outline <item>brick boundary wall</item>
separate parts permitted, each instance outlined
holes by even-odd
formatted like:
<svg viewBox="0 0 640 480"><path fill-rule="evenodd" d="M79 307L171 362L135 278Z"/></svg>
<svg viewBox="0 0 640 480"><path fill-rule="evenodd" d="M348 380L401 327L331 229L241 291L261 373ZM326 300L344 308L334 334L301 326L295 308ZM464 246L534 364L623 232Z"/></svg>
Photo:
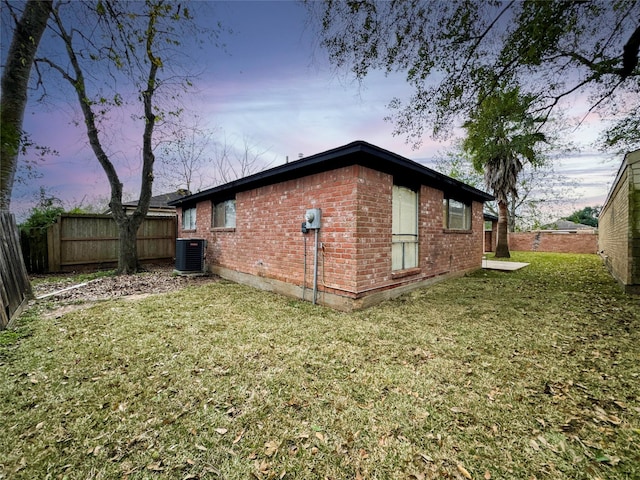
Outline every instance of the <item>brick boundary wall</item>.
<svg viewBox="0 0 640 480"><path fill-rule="evenodd" d="M599 251L607 268L612 275L623 287L627 293L640 293L640 149L625 155L601 212L599 222Z"/></svg>
<svg viewBox="0 0 640 480"><path fill-rule="evenodd" d="M535 231L531 232L521 232L509 233L509 248L513 251L524 251L562 253L571 253L594 254L598 253L598 234L591 231L579 232L545 231Z"/></svg>

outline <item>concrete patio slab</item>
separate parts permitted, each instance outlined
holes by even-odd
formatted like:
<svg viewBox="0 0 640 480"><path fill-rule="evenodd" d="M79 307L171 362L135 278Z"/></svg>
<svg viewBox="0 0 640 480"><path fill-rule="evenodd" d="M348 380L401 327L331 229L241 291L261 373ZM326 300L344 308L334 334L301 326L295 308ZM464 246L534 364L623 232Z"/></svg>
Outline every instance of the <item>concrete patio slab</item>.
<svg viewBox="0 0 640 480"><path fill-rule="evenodd" d="M529 263L518 262L500 261L483 259L482 263L482 267L485 269L505 271L515 271L525 267L529 265Z"/></svg>

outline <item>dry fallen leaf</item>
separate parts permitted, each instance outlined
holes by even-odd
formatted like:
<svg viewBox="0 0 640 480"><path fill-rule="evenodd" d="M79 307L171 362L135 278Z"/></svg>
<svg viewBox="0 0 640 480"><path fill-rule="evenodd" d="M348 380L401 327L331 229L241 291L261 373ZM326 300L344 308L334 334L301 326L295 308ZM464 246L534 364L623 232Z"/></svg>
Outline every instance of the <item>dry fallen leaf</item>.
<svg viewBox="0 0 640 480"><path fill-rule="evenodd" d="M221 435L223 435L227 433L228 431L228 429L224 428L216 428L215 431L216 432Z"/></svg>
<svg viewBox="0 0 640 480"><path fill-rule="evenodd" d="M270 474L270 466L268 462L264 461L263 461L259 464L256 460L256 468L258 472L264 475L266 475Z"/></svg>
<svg viewBox="0 0 640 480"><path fill-rule="evenodd" d="M270 457L274 455L277 451L280 445L278 442L275 441L265 442L265 454Z"/></svg>
<svg viewBox="0 0 640 480"><path fill-rule="evenodd" d="M596 406L594 410L597 419L601 421L610 423L614 425L618 425L621 423L621 419L620 419L614 415L611 415L606 412L600 407Z"/></svg>
<svg viewBox="0 0 640 480"><path fill-rule="evenodd" d="M245 432L244 428L233 441L232 444L237 444L242 438Z"/></svg>
<svg viewBox="0 0 640 480"><path fill-rule="evenodd" d="M98 446L91 448L87 451L87 455L98 455L102 447L99 444Z"/></svg>
<svg viewBox="0 0 640 480"><path fill-rule="evenodd" d="M203 446L204 445L195 444L195 447L199 450L203 451L207 451L208 450L207 447Z"/></svg>
<svg viewBox="0 0 640 480"><path fill-rule="evenodd" d="M159 472L164 470L164 466L163 468L161 462L155 462L157 463L152 463L147 465L146 468L149 470Z"/></svg>
<svg viewBox="0 0 640 480"><path fill-rule="evenodd" d="M460 464L457 464L457 468L460 473L467 479L472 480L472 477L468 470L466 470L466 468Z"/></svg>
<svg viewBox="0 0 640 480"><path fill-rule="evenodd" d="M491 474L487 469L484 474L484 479L486 480L490 480L491 478Z"/></svg>
<svg viewBox="0 0 640 480"><path fill-rule="evenodd" d="M556 448L548 442L544 436L540 435L537 438L537 440L540 444L546 448L547 448L555 453L559 452L557 448Z"/></svg>

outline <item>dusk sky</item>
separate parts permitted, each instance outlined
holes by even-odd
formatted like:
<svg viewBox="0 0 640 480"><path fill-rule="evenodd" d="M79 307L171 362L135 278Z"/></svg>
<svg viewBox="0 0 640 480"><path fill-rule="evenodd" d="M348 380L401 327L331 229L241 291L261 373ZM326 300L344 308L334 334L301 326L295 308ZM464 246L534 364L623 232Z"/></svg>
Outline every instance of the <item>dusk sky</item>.
<svg viewBox="0 0 640 480"><path fill-rule="evenodd" d="M197 80L195 90L186 107L205 119L209 128L216 129L228 142L240 144L244 138L258 150L265 152L262 157L272 167L298 158L299 153L308 156L357 140L364 140L429 166L437 154L449 145L425 138L421 149L413 150L403 137L393 137L393 124L383 121L388 112L387 106L393 97L407 98L411 91L402 74L387 76L381 73L369 76L360 86L346 72L336 73L329 64L325 54L315 43L305 9L295 2L215 2L211 9L216 19L234 32L223 37L227 52L212 47L196 54L202 74ZM34 197L40 186L45 186L49 193L63 200L66 207L95 203L110 194L107 179L89 147L84 129L73 124L72 109L67 102L50 102L45 109L32 98L26 111L24 127L35 143L47 146L59 152L59 156L48 159L38 170L43 176L15 187L11 209L21 218L34 203ZM588 145L598 132L598 123L590 119L582 127L572 133L572 140L584 146L581 153L559 159L555 169L580 184L576 194L581 198L566 213L583 206L603 203L622 158L603 156ZM130 168L121 168L119 172L127 193L137 198L139 184L138 155L129 153ZM140 138L122 139L122 148L139 151ZM583 114L578 102L573 113ZM3 44L8 40L5 32L2 37Z"/></svg>

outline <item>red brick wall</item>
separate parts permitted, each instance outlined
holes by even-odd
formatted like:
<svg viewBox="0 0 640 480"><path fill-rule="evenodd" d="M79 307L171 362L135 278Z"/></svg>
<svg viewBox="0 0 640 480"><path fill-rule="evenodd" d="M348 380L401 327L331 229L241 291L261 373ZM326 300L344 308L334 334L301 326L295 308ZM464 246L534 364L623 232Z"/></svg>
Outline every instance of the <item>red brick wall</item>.
<svg viewBox="0 0 640 480"><path fill-rule="evenodd" d="M392 176L364 167L354 165L240 193L236 197L236 230L211 229L211 201L202 201L197 206L197 230L188 232L179 231L179 237L207 238L207 263L249 274L282 281L300 286L304 283L304 240L306 236L307 268L306 287L312 288L314 230L305 236L299 231L307 208L320 208L322 212L322 227L319 232L319 261L318 290L356 299L369 293L419 281L436 276L480 267L483 247L483 216L481 203L473 203L473 232L444 231L442 227L442 207L443 193L439 190L424 186L420 189L419 250L420 259L419 268L398 274L391 271Z"/></svg>
<svg viewBox="0 0 640 480"><path fill-rule="evenodd" d="M356 292L356 240L355 235L357 178L354 173L356 165L239 193L236 197L236 229L211 229L211 203L208 199L197 204L197 231L179 232L182 237L207 238L207 264L213 264L248 274L266 277L299 285L303 285L305 248L305 236L307 259L307 287L312 286L314 230L305 235L301 234L301 225L307 208L321 208L322 227L319 232L319 241L324 247L319 255L319 269L330 285Z"/></svg>
<svg viewBox="0 0 640 480"><path fill-rule="evenodd" d="M356 275L358 292L366 291L386 285L391 281L392 217L392 207L391 209L393 180L390 175L363 167L358 167L359 171L358 190L357 219L355 236L357 240L357 270Z"/></svg>
<svg viewBox="0 0 640 480"><path fill-rule="evenodd" d="M483 206L481 202L472 202L472 229L469 231L443 230L443 195L441 191L423 186L421 192L421 212L420 216L421 226L420 236L421 258L425 276L432 276L467 270L480 267L483 254L483 231L484 227Z"/></svg>
<svg viewBox="0 0 640 480"><path fill-rule="evenodd" d="M509 249L515 251L533 251L563 253L580 253L593 254L597 253L598 247L598 235L590 232L578 233L538 232L518 232L514 233L509 233Z"/></svg>

